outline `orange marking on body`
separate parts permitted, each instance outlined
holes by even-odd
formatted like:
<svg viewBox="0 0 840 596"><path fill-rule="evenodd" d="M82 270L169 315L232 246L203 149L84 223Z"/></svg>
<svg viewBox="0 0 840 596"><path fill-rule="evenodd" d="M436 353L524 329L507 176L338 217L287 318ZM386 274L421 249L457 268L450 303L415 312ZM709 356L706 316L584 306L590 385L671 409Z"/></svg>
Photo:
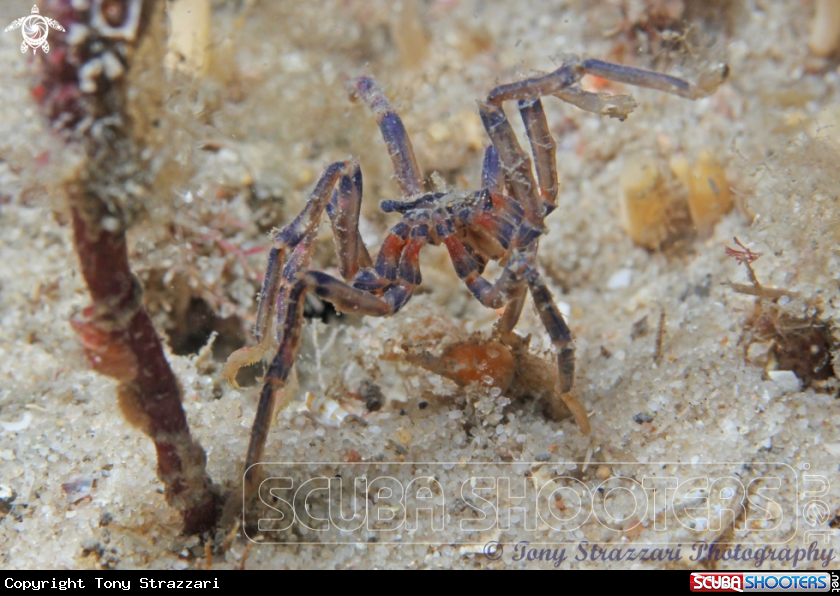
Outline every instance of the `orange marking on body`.
<svg viewBox="0 0 840 596"><path fill-rule="evenodd" d="M406 243L403 249L403 257L412 261L415 262L419 259L419 255L420 251L426 243L425 239L417 238L413 238Z"/></svg>
<svg viewBox="0 0 840 596"><path fill-rule="evenodd" d="M475 282L480 276L480 275L477 270L472 270L467 276L464 280L464 282L468 285Z"/></svg>
<svg viewBox="0 0 840 596"><path fill-rule="evenodd" d="M397 255L401 253L406 243L406 241L394 234L390 234L386 237L381 250L384 255Z"/></svg>
<svg viewBox="0 0 840 596"><path fill-rule="evenodd" d="M443 239L443 242L449 251L453 259L459 257L466 254L466 252L463 246L459 240L453 236L448 237Z"/></svg>
<svg viewBox="0 0 840 596"><path fill-rule="evenodd" d="M489 230L494 232L498 230L498 224L497 220L494 216L489 213L485 212L477 215L475 219L475 223L486 228Z"/></svg>
<svg viewBox="0 0 840 596"><path fill-rule="evenodd" d="M581 85L584 90L596 93L600 93L611 86L610 81L595 75L586 75L583 80Z"/></svg>
<svg viewBox="0 0 840 596"><path fill-rule="evenodd" d="M514 211L509 202L503 195L497 193L489 192L492 200L494 211L504 216L512 214Z"/></svg>
<svg viewBox="0 0 840 596"><path fill-rule="evenodd" d="M492 202L494 210L501 211L507 210L507 202L501 194L495 193L491 191L488 191L490 195Z"/></svg>

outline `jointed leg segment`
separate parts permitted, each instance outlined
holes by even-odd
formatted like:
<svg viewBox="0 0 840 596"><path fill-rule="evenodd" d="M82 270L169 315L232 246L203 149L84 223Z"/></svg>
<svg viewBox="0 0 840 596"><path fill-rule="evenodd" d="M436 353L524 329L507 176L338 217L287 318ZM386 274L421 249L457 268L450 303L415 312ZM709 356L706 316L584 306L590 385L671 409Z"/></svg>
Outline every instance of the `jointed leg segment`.
<svg viewBox="0 0 840 596"><path fill-rule="evenodd" d="M479 112L485 128L500 158L507 182L516 198L523 207L527 220L537 227L541 227L545 213L541 198L537 195L537 186L530 159L519 143L511 125L507 119L501 106L484 103L479 103Z"/></svg>
<svg viewBox="0 0 840 596"><path fill-rule="evenodd" d="M373 79L369 77L361 77L352 82L351 92L362 99L374 113L393 163L397 181L404 196L408 197L421 193L423 189L422 179L410 139L401 120L382 91Z"/></svg>
<svg viewBox="0 0 840 596"><path fill-rule="evenodd" d="M344 279L350 281L361 269L372 267L372 260L368 251L361 238L359 230L359 220L363 189L361 169L358 164L355 164L351 175L343 175L339 182L338 189L334 191L331 199L326 208L331 223L335 241L340 273Z"/></svg>
<svg viewBox="0 0 840 596"><path fill-rule="evenodd" d="M496 87L488 94L486 103L492 105L501 105L504 101L515 100L527 100L550 95L561 96L566 90L575 86L583 76L588 74L612 81L674 94L687 99L694 100L709 96L725 81L729 73L728 65L721 64L701 76L696 84L680 78L656 72L616 64L594 59L576 59L568 62L553 72L543 76L530 78L517 82Z"/></svg>
<svg viewBox="0 0 840 596"><path fill-rule="evenodd" d="M550 132L541 100L534 99L532 100L519 100L518 106L530 143L535 162L537 177L539 183L541 196L545 205L546 215L555 209L559 187L556 157L556 144Z"/></svg>
<svg viewBox="0 0 840 596"><path fill-rule="evenodd" d="M574 416L576 422L584 434L590 434L591 428L585 408L571 392L574 381L575 369L575 350L572 344L571 332L562 315L556 305L550 292L535 265L531 264L526 269L525 276L537 311L550 337L553 349L556 355L559 375L558 391L561 398Z"/></svg>
<svg viewBox="0 0 840 596"><path fill-rule="evenodd" d="M481 184L483 188L497 194L503 194L505 190L505 178L498 152L493 144L486 147L484 157L482 168L482 179Z"/></svg>

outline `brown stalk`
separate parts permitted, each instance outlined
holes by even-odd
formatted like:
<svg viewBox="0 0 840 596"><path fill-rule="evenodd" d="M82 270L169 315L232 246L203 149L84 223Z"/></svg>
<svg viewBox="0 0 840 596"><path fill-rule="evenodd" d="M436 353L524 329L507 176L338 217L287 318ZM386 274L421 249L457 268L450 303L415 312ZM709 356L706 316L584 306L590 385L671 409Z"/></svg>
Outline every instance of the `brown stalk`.
<svg viewBox="0 0 840 596"><path fill-rule="evenodd" d="M124 417L154 440L158 463L158 476L165 486L165 500L182 513L185 533L193 534L211 530L216 524L217 507L211 481L205 470L205 452L192 437L182 405L180 386L165 356L163 346L143 304L141 284L130 269L125 232L129 224L126 205L143 194L149 182L126 109L126 76L135 44L154 17L159 17L157 0L105 0L91 3L88 10L75 10L70 0L55 0L43 11L70 31L72 25L89 27L90 34L71 43L65 34L56 32L50 35L51 53L42 55L41 81L33 91L51 125L70 148L81 148L84 160L71 179L64 182L72 216L74 245L93 303L71 322L95 371L118 380L117 398ZM110 60L110 69L97 70L89 66L97 60ZM131 26L133 11L142 11L139 25ZM118 60L125 70L115 69L112 57Z"/></svg>

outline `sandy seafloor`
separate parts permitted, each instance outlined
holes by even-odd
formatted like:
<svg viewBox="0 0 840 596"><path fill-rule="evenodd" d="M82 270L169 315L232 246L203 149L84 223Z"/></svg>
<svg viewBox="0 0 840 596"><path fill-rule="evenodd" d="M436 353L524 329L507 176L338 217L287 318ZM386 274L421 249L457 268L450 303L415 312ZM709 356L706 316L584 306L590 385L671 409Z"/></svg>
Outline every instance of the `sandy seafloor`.
<svg viewBox="0 0 840 596"><path fill-rule="evenodd" d="M840 61L808 56L812 1L689 2L680 15L680 2L477 1L212 1L210 66L205 77L134 75L132 90L155 100L137 109L159 110L162 123L149 141L160 176L131 229L132 262L146 287L147 305L160 330L169 330L189 423L208 455L208 473L233 501L212 542L214 568L552 568L554 562L517 561L513 544L525 540L568 549L560 568L709 568L712 562L692 560L696 540L752 549L817 546L835 551L829 568L838 568L840 420L836 378L804 390L767 377L752 321L757 309L784 320L815 318L837 346L840 316L840 204L838 200ZM576 336L578 370L575 391L591 416L592 436L583 436L572 420L549 421L535 400L509 398L481 384L462 388L405 361L402 343L425 341L434 347L490 329L498 314L472 300L440 248L425 249L423 287L403 311L389 319L334 318L305 327L296 401L278 416L269 438L266 459L277 462L373 462L366 473L410 479L435 475L439 528L316 532L305 528L250 536L272 544L253 544L235 528L245 452L256 403L258 369L239 392L220 379L221 363L249 337L257 289L270 229L294 217L324 164L351 155L360 159L365 180L362 234L373 248L394 220L377 212L378 200L397 196L384 146L368 110L349 101L342 80L365 73L375 75L402 114L425 175L438 171L449 188L477 188L484 137L474 101L494 85L554 66L572 52L691 75L724 58L733 76L713 97L694 102L647 90L632 90L640 106L624 123L589 114L550 98L544 104L559 146L560 198L540 251L540 265ZM0 565L5 568L194 568L207 564L201 540L180 535L180 517L163 501L151 442L119 416L112 381L91 372L68 321L88 301L73 252L61 183L61 147L44 127L29 93L33 66L12 33L0 36L0 499ZM696 156L707 149L722 162L737 204L707 238L686 236L656 252L635 246L621 228L619 175L626 157L645 153L665 166L674 153ZM509 525L467 533L458 525L483 503L459 499L466 478L505 476L516 486L561 476L567 522L531 528L515 509ZM379 386L387 404L335 428L304 414L304 393L351 399L366 378ZM746 283L745 268L724 254L734 235L763 256L753 265L762 284L791 291L774 306L737 293L724 282ZM732 480L708 486L709 501L682 495L667 502L640 487L644 478L737 478L745 489L729 500ZM683 545L680 560L608 562L578 559L583 541L625 550ZM646 5L669 5L686 22L666 25L666 40L644 28ZM518 330L534 334L535 351L549 346L530 301ZM315 263L335 272L330 227L324 223ZM29 2L9 0L0 4L0 23L29 13ZM614 517L568 515L574 499ZM666 312L661 358L653 361L660 311ZM481 545L491 540L506 544L499 557L485 558ZM300 482L309 476L303 464L279 468ZM482 493L503 515L517 504ZM318 467L318 474L353 473L337 464ZM214 348L196 355L212 330L219 333ZM752 561L718 561L717 570L756 564ZM775 560L761 569L793 569L793 562ZM796 569L822 569L824 561L799 562Z"/></svg>

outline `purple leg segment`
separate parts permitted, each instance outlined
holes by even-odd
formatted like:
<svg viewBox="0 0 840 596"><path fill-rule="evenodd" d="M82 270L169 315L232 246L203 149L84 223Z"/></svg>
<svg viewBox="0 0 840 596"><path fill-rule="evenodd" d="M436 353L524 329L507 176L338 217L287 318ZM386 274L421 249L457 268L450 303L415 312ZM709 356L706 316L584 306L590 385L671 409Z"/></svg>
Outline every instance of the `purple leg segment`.
<svg viewBox="0 0 840 596"><path fill-rule="evenodd" d="M419 254L422 248L426 246L429 232L429 222L421 220L416 223L412 226L409 239L404 248L400 257L398 276L400 280L414 286L419 285L422 281L419 264Z"/></svg>
<svg viewBox="0 0 840 596"><path fill-rule="evenodd" d="M495 147L491 144L485 150L482 169L482 180L481 184L482 188L486 189L498 194L503 194L505 190L505 181L504 174L498 152Z"/></svg>
<svg viewBox="0 0 840 596"><path fill-rule="evenodd" d="M706 97L712 93L725 81L729 74L728 65L720 64L700 77L696 84L673 76L593 59L573 59L547 75L525 79L517 82L496 87L488 95L487 102L493 105L499 105L505 101L534 99L538 97L551 95L562 96L565 90L574 87L584 75L589 74L613 81L634 86L652 89L677 95L684 98L694 100Z"/></svg>
<svg viewBox="0 0 840 596"><path fill-rule="evenodd" d="M363 187L361 170L357 163L353 168L352 174L342 176L339 182L338 189L333 194L332 198L327 206L327 211L331 221L338 260L340 273L345 280L351 280L359 270L372 266L372 260L368 251L361 238L359 230L359 221Z"/></svg>
<svg viewBox="0 0 840 596"><path fill-rule="evenodd" d="M377 257L375 269L377 274L381 277L387 280L392 281L396 280L399 262L410 232L410 226L404 221L400 221L391 229L382 246Z"/></svg>
<svg viewBox="0 0 840 596"><path fill-rule="evenodd" d="M495 283L491 283L482 277L480 268L463 242L454 236L449 236L443 240L459 278L463 280L472 294L486 307L495 309L503 307L513 296L517 296L523 284L523 273L527 264L521 259L519 252L513 255Z"/></svg>
<svg viewBox="0 0 840 596"><path fill-rule="evenodd" d="M283 270L280 289L277 293L276 304L278 320L278 332L279 348L266 373L254 422L252 428L246 463L246 482L252 483L254 476L253 465L262 461L265 444L275 405L277 392L285 386L299 348L303 321L303 299L307 288L306 281L299 278L299 273L308 267L314 248L317 233L313 228L294 248Z"/></svg>
<svg viewBox="0 0 840 596"><path fill-rule="evenodd" d="M257 343L261 344L268 334L274 307L279 289L281 269L285 258L285 247L275 247L270 250L266 273L261 290L256 323L254 332Z"/></svg>
<svg viewBox="0 0 840 596"><path fill-rule="evenodd" d="M367 105L373 111L391 157L397 181L404 196L411 196L421 193L423 189L422 179L410 139L400 117L392 107L383 92L372 78L364 76L354 80L352 89Z"/></svg>
<svg viewBox="0 0 840 596"><path fill-rule="evenodd" d="M630 67L593 59L588 59L580 62L580 67L584 73L591 74L609 80L639 87L643 87L674 94L687 99L694 100L709 96L729 77L729 67L725 64L719 64L713 69L703 74L695 84L679 78L664 74Z"/></svg>
<svg viewBox="0 0 840 596"><path fill-rule="evenodd" d="M511 188L514 196L521 204L525 212L526 217L534 226L542 228L544 213L543 203L537 191L537 185L532 169L531 160L522 148L518 141L511 125L507 119L501 106L488 103L479 103L479 112L486 131L498 153L503 166L507 183Z"/></svg>
<svg viewBox="0 0 840 596"><path fill-rule="evenodd" d="M329 165L318 181L315 188L301 213L289 224L283 228L273 237L280 245L295 246L318 224L320 216L324 211L331 197L332 191L338 180L352 165L348 162L336 162Z"/></svg>
<svg viewBox="0 0 840 596"><path fill-rule="evenodd" d="M519 100L518 106L530 143L535 162L537 177L539 183L541 196L545 204L546 214L550 213L556 206L559 185L556 158L556 144L550 132L541 100Z"/></svg>
<svg viewBox="0 0 840 596"><path fill-rule="evenodd" d="M386 301L368 292L357 288L341 281L325 273L317 271L308 271L305 278L307 285L317 296L334 304L335 308L341 312L379 317L391 314L390 307Z"/></svg>
<svg viewBox="0 0 840 596"><path fill-rule="evenodd" d="M303 211L288 225L283 228L273 238L277 245L270 253L265 277L261 291L254 336L261 345L265 342L273 319L274 308L281 282L281 271L285 264L285 257L289 249L298 245L310 231L316 227L320 217L330 198L332 190L340 176L344 173L349 165L349 162L337 162L328 166L316 185Z"/></svg>
<svg viewBox="0 0 840 596"><path fill-rule="evenodd" d="M560 381L560 393L568 393L573 386L575 369L575 360L574 349L571 344L572 340L571 332L561 313L555 304L551 293L534 265L530 265L527 269L525 275L535 306L556 351Z"/></svg>

